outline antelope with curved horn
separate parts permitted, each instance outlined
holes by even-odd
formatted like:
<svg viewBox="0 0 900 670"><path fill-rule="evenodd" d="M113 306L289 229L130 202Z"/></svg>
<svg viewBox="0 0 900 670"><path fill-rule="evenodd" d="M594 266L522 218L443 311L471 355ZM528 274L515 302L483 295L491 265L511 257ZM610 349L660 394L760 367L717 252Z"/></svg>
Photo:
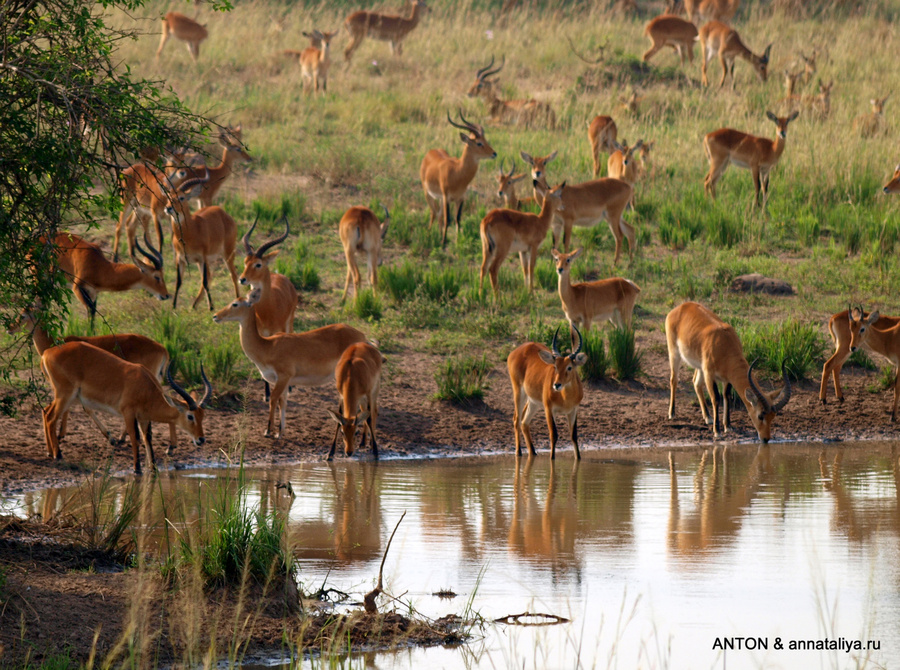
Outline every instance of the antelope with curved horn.
<svg viewBox="0 0 900 670"><path fill-rule="evenodd" d="M600 175L601 167L600 156L601 150L605 150L608 154L612 154L617 148L617 127L611 116L598 115L590 123L588 129L588 137L591 148L593 164L593 175L596 180Z"/></svg>
<svg viewBox="0 0 900 670"><path fill-rule="evenodd" d="M651 41L651 46L643 55L642 60L647 61L664 48L668 46L678 53L683 67L685 63L685 56L692 64L694 56L694 46L698 33L696 26L691 22L676 16L665 14L653 19L646 24L644 33Z"/></svg>
<svg viewBox="0 0 900 670"><path fill-rule="evenodd" d="M377 293L377 269L381 261L382 244L389 225L390 213L382 204L384 212L383 222L379 222L374 212L367 207L355 206L348 209L340 220L338 230L346 258L347 273L341 301L345 300L352 279L354 287L354 294L358 296L361 283L361 276L356 259L356 254L360 252L366 253L368 265L368 278L373 291Z"/></svg>
<svg viewBox="0 0 900 670"><path fill-rule="evenodd" d="M200 44L209 36L206 26L179 12L171 11L162 18L162 34L155 58L159 57L169 38L173 36L186 43L189 51L194 61L198 62Z"/></svg>
<svg viewBox="0 0 900 670"><path fill-rule="evenodd" d="M765 82L767 78L767 71L772 43L768 45L762 55L758 56L749 50L743 43L737 31L725 24L718 21L709 21L700 28L698 36L701 46L701 77L703 86L708 86L707 67L710 60L717 54L722 68L720 87L724 85L726 78L730 73L732 84L732 90L735 90L734 66L736 57L744 58L753 68L761 82Z"/></svg>
<svg viewBox="0 0 900 670"><path fill-rule="evenodd" d="M451 205L458 203L456 214L456 226L458 235L460 225L461 213L466 192L477 172L480 160L496 158L496 153L486 140L483 127L467 121L459 110L459 115L462 125L453 121L447 113L447 119L451 126L467 132L460 134L460 139L465 144L462 154L459 158L451 157L444 149L433 149L427 152L423 159L420 169L420 177L431 215L429 225L433 225L440 208L441 214L441 230L442 246L446 245L447 230L451 216Z"/></svg>
<svg viewBox="0 0 900 670"><path fill-rule="evenodd" d="M511 169L507 174L504 170L504 165L505 161L501 161L498 177L498 197L503 201L504 205L507 209L518 210L521 203L516 192L516 184L520 182L529 175L526 173L515 174L516 170L516 163L513 159Z"/></svg>
<svg viewBox="0 0 900 670"><path fill-rule="evenodd" d="M139 433L143 435L149 466L155 467L150 428L151 422L174 423L191 435L195 444L199 446L205 443L203 427L204 408L212 395L212 387L201 367L201 374L205 389L204 395L199 402L176 383L172 377L171 368L166 372L169 385L184 401L184 405L173 405L154 376L143 366L127 362L110 353L84 342L70 342L46 350L42 356L42 366L53 388L54 399L43 412L45 438L49 457L59 460L62 456L57 435L57 424L77 399L86 408L123 417L133 450L134 468L136 475L141 473Z"/></svg>
<svg viewBox="0 0 900 670"><path fill-rule="evenodd" d="M881 316L877 310L867 314L861 308L851 308L848 304L848 309L833 315L829 320L828 329L835 346L835 353L824 363L819 394L819 398L822 404L826 404L827 377L832 376L836 397L841 404L845 399L840 384L840 373L842 365L852 353L862 348L870 352L884 356L896 367L900 370L900 317ZM898 400L900 400L900 371L894 381L894 397L891 415L891 422L897 421Z"/></svg>
<svg viewBox="0 0 900 670"><path fill-rule="evenodd" d="M528 127L536 125L545 125L552 129L556 124L555 114L548 104L534 99L503 100L497 95L496 88L497 81L488 79L502 70L505 64L505 56L497 69L491 69L495 63L493 55L489 64L477 71L475 81L467 92L469 98L481 96L488 105L490 117L493 121L500 123L510 122Z"/></svg>
<svg viewBox="0 0 900 670"><path fill-rule="evenodd" d="M771 436L771 427L776 414L785 407L791 396L791 384L782 364L783 389L768 395L761 391L752 378L752 365L747 363L740 340L732 327L720 319L709 309L695 302L686 302L670 311L665 323L670 369L670 397L668 419L675 418L675 394L677 389L679 368L683 362L694 369L693 386L699 401L703 419L708 424L712 423L715 437L719 437L719 404L721 396L716 383L724 383L724 419L722 423L725 433L731 428L730 417L729 391L733 387L744 404L761 441L766 444ZM703 393L704 383L712 404L712 419L710 419Z"/></svg>
<svg viewBox="0 0 900 670"><path fill-rule="evenodd" d="M283 437L286 422L287 389L291 386L321 386L333 379L335 368L343 352L353 343L367 341L363 333L345 324L334 324L303 333L279 333L266 338L260 334L255 313L261 294L260 289L255 289L245 298L236 300L212 316L216 323L235 321L240 323L240 340L243 351L256 366L263 377L273 388L270 398L269 416L265 436ZM280 411L280 422L276 430L276 411Z"/></svg>
<svg viewBox="0 0 900 670"><path fill-rule="evenodd" d="M424 0L411 0L410 12L408 16L404 16L367 11L356 11L349 15L343 24L350 36L350 41L344 51L345 61L349 62L352 55L366 37L390 42L391 53L398 56L402 55L402 42L405 38L418 24L424 12L430 10Z"/></svg>
<svg viewBox="0 0 900 670"><path fill-rule="evenodd" d="M558 328L555 333L549 350L545 345L533 342L525 343L511 352L506 360L513 393L514 411L514 426L517 457L521 455L521 438L523 438L531 456L536 455L530 425L539 407L543 406L550 436L551 459L555 459L555 450L558 439L555 417L564 416L567 420L576 458L580 461L577 427L577 412L583 397L583 387L577 368L587 362L588 358L581 350L583 342L580 333L575 329L578 340L578 347L569 355L562 355L557 348Z"/></svg>
<svg viewBox="0 0 900 670"><path fill-rule="evenodd" d="M381 378L381 368L385 359L375 346L367 342L359 342L349 346L343 353L335 368L335 378L340 400L338 412L327 410L337 424L335 434L327 460L331 461L334 455L339 433L343 436L345 454L351 457L355 448L355 436L357 427L362 426L363 431L361 448L365 447L367 431L371 436L373 458L378 459L378 450L375 432L378 413L377 401Z"/></svg>
<svg viewBox="0 0 900 670"><path fill-rule="evenodd" d="M116 292L142 288L157 296L161 300L167 300L169 296L163 276L162 255L145 240L150 251L146 251L135 241L136 248L150 263L146 263L135 258L135 264L109 261L98 246L70 233L58 233L52 243L57 257L56 262L59 269L72 284L73 291L88 313L92 330L97 308L98 294L103 291Z"/></svg>

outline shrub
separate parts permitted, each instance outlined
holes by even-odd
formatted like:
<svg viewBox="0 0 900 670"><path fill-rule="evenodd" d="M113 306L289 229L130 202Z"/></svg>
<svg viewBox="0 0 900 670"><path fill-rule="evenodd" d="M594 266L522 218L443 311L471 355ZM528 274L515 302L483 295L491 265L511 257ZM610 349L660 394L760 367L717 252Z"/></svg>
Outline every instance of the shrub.
<svg viewBox="0 0 900 670"><path fill-rule="evenodd" d="M384 268L379 274L379 287L390 295L394 302L400 303L412 297L422 280L422 270L407 258L400 265Z"/></svg>
<svg viewBox="0 0 900 670"><path fill-rule="evenodd" d="M740 333L745 355L748 361L755 362L755 369L767 371L780 376L783 360L789 377L794 380L804 379L820 370L824 361L827 344L817 325L789 319L781 323L752 325Z"/></svg>
<svg viewBox="0 0 900 670"><path fill-rule="evenodd" d="M584 381L596 382L605 379L609 365L609 361L603 339L602 331L596 329L583 335L583 352L587 355L588 359L586 363L580 368L581 372L581 376Z"/></svg>
<svg viewBox="0 0 900 670"><path fill-rule="evenodd" d="M464 404L472 400L481 400L487 387L487 377L490 371L490 366L485 355L479 357L470 356L450 358L443 363L435 373L435 380L439 389L434 399Z"/></svg>
<svg viewBox="0 0 900 670"><path fill-rule="evenodd" d="M609 334L608 340L609 346L609 362L617 379L621 381L634 379L641 371L641 353L636 350L634 332L633 328L623 328L615 327Z"/></svg>
<svg viewBox="0 0 900 670"><path fill-rule="evenodd" d="M370 289L366 289L360 291L355 297L352 303L351 311L358 317L367 321L380 320L382 316L382 304L380 298Z"/></svg>

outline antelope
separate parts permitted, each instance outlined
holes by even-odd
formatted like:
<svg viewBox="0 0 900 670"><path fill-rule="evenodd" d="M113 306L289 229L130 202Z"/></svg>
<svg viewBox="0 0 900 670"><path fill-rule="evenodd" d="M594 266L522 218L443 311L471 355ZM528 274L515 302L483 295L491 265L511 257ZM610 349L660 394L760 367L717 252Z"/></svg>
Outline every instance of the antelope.
<svg viewBox="0 0 900 670"><path fill-rule="evenodd" d="M642 173L645 159L649 157L649 153L652 148L652 143L644 144L643 140L639 140L635 145L629 147L625 139L623 145L618 145L615 151L610 154L607 163L608 176L624 181L630 185L634 191L638 177ZM629 206L634 207L634 192ZM635 152L640 152L635 156Z"/></svg>
<svg viewBox="0 0 900 670"><path fill-rule="evenodd" d="M721 320L709 309L695 302L685 302L669 312L666 318L665 326L670 368L670 397L668 419L675 418L675 397L678 381L678 373L682 362L694 368L693 383L704 421L713 425L714 436L719 437L719 405L720 395L717 385L718 381L725 384L724 420L722 424L726 433L731 428L730 417L729 391L733 387L744 404L761 441L767 444L771 436L771 427L776 414L785 407L791 396L791 384L782 364L783 389L768 395L761 391L754 381L752 374L753 366L747 363L740 340L732 327ZM708 415L703 389L704 383L712 404L712 420Z"/></svg>
<svg viewBox="0 0 900 670"><path fill-rule="evenodd" d="M566 416L577 461L581 458L578 444L577 423L577 412L583 397L583 387L577 368L587 362L587 355L581 351L583 342L580 333L575 329L578 340L578 347L569 355L562 355L557 348L558 328L555 333L549 350L543 344L528 342L518 347L508 355L507 364L513 393L514 411L514 426L517 458L521 455L521 438L523 437L531 458L536 455L531 433L530 426L538 407L543 405L549 431L551 451L551 460L555 459L555 450L558 439L558 433L555 422L557 416Z"/></svg>
<svg viewBox="0 0 900 670"><path fill-rule="evenodd" d="M702 55L701 66L701 78L703 86L709 86L707 71L708 62L717 54L722 68L720 87L724 85L727 76L731 74L732 90L735 90L734 66L736 57L744 58L753 68L761 82L766 82L769 58L772 44L768 45L761 56L757 56L744 45L737 31L722 22L713 20L703 25L699 32L698 38L700 42Z"/></svg>
<svg viewBox="0 0 900 670"><path fill-rule="evenodd" d="M375 433L378 412L377 401L381 378L381 368L385 359L375 346L366 342L358 342L349 346L343 353L335 368L335 378L340 400L338 412L327 410L337 424L335 434L327 460L331 461L334 455L339 433L343 436L345 454L351 457L355 448L355 435L357 427L362 426L363 432L361 448L365 446L366 431L371 435L373 458L378 459L378 451Z"/></svg>
<svg viewBox="0 0 900 670"><path fill-rule="evenodd" d="M361 283L361 276L356 260L356 254L364 251L367 255L369 281L373 291L377 292L377 270L381 257L382 244L388 228L390 215L388 210L382 205L385 214L383 222L379 222L376 215L367 207L355 206L348 209L339 222L338 230L347 263L347 273L341 301L345 300L352 279L354 287L354 294L358 295Z"/></svg>
<svg viewBox="0 0 900 670"><path fill-rule="evenodd" d="M543 121L551 129L555 127L556 121L555 113L547 104L534 99L518 100L503 100L498 97L495 88L498 82L487 78L499 73L505 65L505 57L497 69L491 70L494 64L493 55L490 63L477 71L476 79L466 94L471 98L481 96L489 106L490 118L497 123L510 122L530 127Z"/></svg>
<svg viewBox="0 0 900 670"><path fill-rule="evenodd" d="M113 354L126 361L144 366L157 380L162 380L169 361L169 354L164 346L145 336L129 333L94 336L65 336L62 343L79 342L90 344ZM15 334L25 331L30 332L36 351L41 355L56 344L40 320L40 305L23 310L17 322L10 327L9 334ZM114 436L90 409L84 408L89 416L110 444L114 446L125 439L127 432L117 441ZM63 439L67 433L67 422L68 412L61 416L58 439ZM169 448L177 447L177 436L174 424L170 423L170 437Z"/></svg>
<svg viewBox="0 0 900 670"><path fill-rule="evenodd" d="M789 100L795 98L797 83L804 75L804 71L800 70L792 73L789 69L784 69L784 81L786 94L785 99Z"/></svg>
<svg viewBox="0 0 900 670"><path fill-rule="evenodd" d="M900 366L900 317L881 316L877 310L867 314L861 308L851 308L835 314L829 319L828 330L836 349L834 354L824 363L819 394L821 404L826 405L826 393L828 377L832 376L837 402L843 403L844 397L840 382L840 372L843 364L852 353L862 348L885 357L896 367ZM896 423L898 403L900 399L900 376L896 376L894 384L894 398L891 415L891 421Z"/></svg>
<svg viewBox="0 0 900 670"><path fill-rule="evenodd" d="M721 128L706 135L703 141L710 167L704 181L705 190L714 200L716 196L716 184L732 161L738 167L751 169L756 191L755 204L759 206L761 192L764 206L767 199L769 182L769 173L779 160L785 148L787 125L797 117L799 112L795 111L786 117L778 117L768 110L766 116L777 125L777 136L775 140L759 137L728 128Z"/></svg>
<svg viewBox="0 0 900 670"><path fill-rule="evenodd" d="M117 292L143 288L155 295L161 300L167 300L169 296L162 271L162 255L145 241L150 251L146 251L135 241L137 250L146 257L149 264L134 258L134 263L119 263L108 260L98 246L70 233L58 233L53 240L52 245L57 255L57 266L71 283L73 291L78 299L84 306L90 319L92 330L97 308L97 298L100 291Z"/></svg>
<svg viewBox="0 0 900 670"><path fill-rule="evenodd" d="M884 194L892 194L900 192L900 164L898 164L894 170L892 177L888 183L884 185L883 190Z"/></svg>
<svg viewBox="0 0 900 670"><path fill-rule="evenodd" d="M155 58L159 57L168 40L172 36L187 43L188 49L194 61L198 62L200 43L208 37L207 27L181 13L172 11L167 13L162 20L162 34Z"/></svg>
<svg viewBox="0 0 900 670"><path fill-rule="evenodd" d="M184 154L176 154L176 160L168 162L166 169L167 173L181 165L181 173L192 179L203 179L203 185L198 194L193 198L199 202L199 209L212 206L214 200L225 181L232 175L235 161L252 162L252 158L248 153L242 141L242 124L237 126L227 126L219 132L218 141L223 149L220 165L214 167L202 166L202 173L196 168L185 169L183 162ZM177 187L183 181L175 182L171 188Z"/></svg>
<svg viewBox="0 0 900 670"><path fill-rule="evenodd" d="M123 418L133 450L134 470L136 474L141 474L139 432L143 435L149 465L155 469L150 427L151 422L174 423L191 435L196 446L205 444L203 425L204 408L212 395L212 387L201 367L205 393L199 402L174 381L169 367L167 379L172 389L184 400L184 404L173 405L152 373L142 366L125 361L108 352L83 342L69 342L46 350L42 356L41 365L52 386L54 399L43 411L44 430L48 456L59 460L62 456L57 435L57 424L68 412L73 402L77 400L86 408L106 412Z"/></svg>
<svg viewBox="0 0 900 670"><path fill-rule="evenodd" d="M685 63L685 55L691 63L694 57L694 44L697 39L698 32L696 26L691 22L672 15L665 14L657 17L648 22L645 27L644 33L651 41L651 47L643 54L642 61L647 61L666 46L673 48L680 56L682 67Z"/></svg>
<svg viewBox="0 0 900 670"><path fill-rule="evenodd" d="M283 437L286 424L287 390L289 386L322 386L332 379L339 359L348 346L357 342L363 342L367 340L363 333L345 324L336 324L301 333L278 333L266 338L259 333L256 308L261 296L261 289L254 289L243 299L238 299L215 314L212 319L217 323L235 321L240 323L240 340L243 351L256 366L263 377L273 388L269 403L269 414L265 436L278 438ZM280 408L280 422L276 430L276 411Z"/></svg>
<svg viewBox="0 0 900 670"><path fill-rule="evenodd" d="M533 292L534 271L539 247L546 237L554 214L564 208L565 182L552 190L548 189L543 196L541 212L537 215L510 209L494 209L485 216L480 224L483 258L480 271L480 290L483 290L484 276L488 273L495 297L499 294L498 274L503 262L510 253L519 252L526 287Z"/></svg>
<svg viewBox="0 0 900 670"><path fill-rule="evenodd" d="M809 96L803 96L803 103L818 119L823 120L829 116L830 112L830 94L834 84L832 79L827 85L820 81L818 85L818 90L817 94Z"/></svg>
<svg viewBox="0 0 900 670"><path fill-rule="evenodd" d="M502 161L499 170L498 179L498 197L504 202L504 206L508 209L517 210L522 203L519 199L516 192L516 184L520 182L528 176L527 172L515 174L516 168L515 160L513 160L511 169L508 174L504 170Z"/></svg>
<svg viewBox="0 0 900 670"><path fill-rule="evenodd" d="M595 179L599 177L601 169L600 154L601 150L605 150L609 155L616 150L617 131L617 127L612 117L598 115L590 123L588 129L588 138L590 143L593 162L593 175Z"/></svg>
<svg viewBox="0 0 900 670"><path fill-rule="evenodd" d="M703 22L713 20L725 22L730 21L733 17L737 10L740 0L685 0L685 7L689 20L693 22L696 16L699 22Z"/></svg>
<svg viewBox="0 0 900 670"><path fill-rule="evenodd" d="M450 208L453 203L458 203L456 215L456 226L458 235L462 208L466 191L477 173L479 160L496 158L496 153L486 140L483 127L467 121L459 110L459 116L464 126L455 122L447 115L448 122L454 127L467 132L459 134L461 141L465 144L462 154L459 158L451 157L444 149L432 149L425 154L420 169L420 177L430 212L429 226L433 225L440 207L441 213L441 228L442 246L446 245L447 230L451 216Z"/></svg>
<svg viewBox="0 0 900 670"><path fill-rule="evenodd" d="M593 321L601 322L607 320L619 327L630 327L636 299L641 290L633 281L618 277L587 282L571 283L570 272L572 262L582 253L580 248L567 254L552 250L552 256L556 263L556 270L558 274L558 289L564 312L573 332L577 325L581 327L586 335L589 331Z"/></svg>
<svg viewBox="0 0 900 670"><path fill-rule="evenodd" d="M233 284L235 296L239 296L238 280L234 262L236 242L236 222L220 206L205 207L192 214L187 203L199 195L209 178L209 170L204 179L189 179L172 192L168 192L169 202L165 209L171 220L176 269L176 286L172 308L177 308L177 301L187 263L196 262L201 272L201 288L192 304L194 309L205 292L210 311L213 307L209 288L209 262L221 257L229 271Z"/></svg>
<svg viewBox="0 0 900 670"><path fill-rule="evenodd" d="M429 9L424 0L411 0L410 12L408 16L403 16L366 11L357 11L349 15L345 21L344 26L350 36L350 42L344 50L345 61L349 62L352 55L366 37L390 42L392 55L402 56L402 41L418 24L423 12Z"/></svg>
<svg viewBox="0 0 900 670"><path fill-rule="evenodd" d="M800 56L804 64L803 76L805 85L811 82L813 77L817 71L816 62L818 54L818 50L814 49L810 57L805 56L801 51Z"/></svg>
<svg viewBox="0 0 900 670"><path fill-rule="evenodd" d="M882 98L874 98L869 101L872 107L872 113L856 117L853 122L853 130L864 138L874 137L882 132L884 122L883 111L885 102L890 96L890 94Z"/></svg>
<svg viewBox="0 0 900 670"><path fill-rule="evenodd" d="M318 92L320 83L323 93L327 91L327 77L330 64L330 43L337 31L323 33L315 29L312 33L303 32L303 36L308 36L311 40L318 41L319 45L308 47L301 52L299 59L301 70L301 75L308 93L314 91Z"/></svg>
<svg viewBox="0 0 900 670"><path fill-rule="evenodd" d="M542 157L538 156L534 157L523 151L519 153L522 159L531 166L531 174L533 181L536 180L542 186L547 186L546 175L546 165L556 158L558 152L556 150L546 156ZM537 187L534 187L533 193L536 202L542 202L542 196L539 195Z"/></svg>

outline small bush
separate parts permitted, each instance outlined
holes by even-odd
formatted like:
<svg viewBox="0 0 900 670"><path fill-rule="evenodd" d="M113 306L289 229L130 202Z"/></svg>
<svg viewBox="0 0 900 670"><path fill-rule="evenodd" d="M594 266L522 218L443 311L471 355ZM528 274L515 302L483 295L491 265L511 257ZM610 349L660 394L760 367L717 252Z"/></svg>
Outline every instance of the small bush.
<svg viewBox="0 0 900 670"><path fill-rule="evenodd" d="M246 360L239 344L233 340L228 340L224 342L210 343L204 345L201 351L201 358L208 376L215 387L219 389L226 388L233 388L246 378L246 370L241 369L241 364Z"/></svg>
<svg viewBox="0 0 900 670"><path fill-rule="evenodd" d="M581 376L584 381L598 382L606 378L609 362L603 339L602 331L595 329L595 330L583 335L583 352L587 355L588 359L586 363L581 367Z"/></svg>
<svg viewBox="0 0 900 670"><path fill-rule="evenodd" d="M790 319L778 324L761 324L748 327L740 333L745 355L748 361L756 361L755 369L767 371L780 376L783 360L789 377L794 380L801 380L818 373L824 361L827 345L817 325L803 323Z"/></svg>
<svg viewBox="0 0 900 670"><path fill-rule="evenodd" d="M422 280L422 269L414 264L407 258L400 265L384 268L379 274L379 287L391 296L394 302L400 303L412 297Z"/></svg>
<svg viewBox="0 0 900 670"><path fill-rule="evenodd" d="M487 377L490 371L490 366L485 355L481 357L453 357L444 362L434 374L438 389L435 399L464 404L473 400L481 400L487 387Z"/></svg>
<svg viewBox="0 0 900 670"><path fill-rule="evenodd" d="M432 265L421 277L421 291L429 300L443 302L454 299L458 295L463 282L463 273L455 267L441 267Z"/></svg>
<svg viewBox="0 0 900 670"><path fill-rule="evenodd" d="M366 289L361 291L355 297L352 303L351 311L358 317L367 321L380 320L382 316L383 307L380 299L371 289Z"/></svg>
<svg viewBox="0 0 900 670"><path fill-rule="evenodd" d="M641 371L641 362L642 356L640 352L636 351L634 332L633 328L621 328L615 327L609 334L608 340L609 346L609 363L617 379L622 381L635 379Z"/></svg>

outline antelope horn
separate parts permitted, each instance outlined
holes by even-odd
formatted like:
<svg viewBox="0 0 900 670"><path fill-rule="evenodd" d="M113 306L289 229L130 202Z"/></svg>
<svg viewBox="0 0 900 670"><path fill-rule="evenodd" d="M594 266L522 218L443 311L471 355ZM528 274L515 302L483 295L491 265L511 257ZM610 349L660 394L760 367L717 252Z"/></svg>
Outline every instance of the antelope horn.
<svg viewBox="0 0 900 670"><path fill-rule="evenodd" d="M448 111L447 114L447 120L452 126L462 130L469 131L473 130L469 126L465 126L458 123L452 120ZM460 116L461 118L461 111Z"/></svg>
<svg viewBox="0 0 900 670"><path fill-rule="evenodd" d="M189 394L180 386L176 383L173 377L172 370L175 363L171 361L166 371L166 379L173 390L186 402L189 409L193 411L199 409L193 397Z"/></svg>
<svg viewBox="0 0 900 670"><path fill-rule="evenodd" d="M289 223L285 214L283 218L285 225L285 230L282 235L274 239L263 244L255 253L258 258L262 258L263 254L275 245L279 244L285 240L289 233Z"/></svg>
<svg viewBox="0 0 900 670"><path fill-rule="evenodd" d="M484 130L482 126L473 123L466 120L459 108L458 113L461 120L468 128L472 132L478 135L484 136Z"/></svg>
<svg viewBox="0 0 900 670"><path fill-rule="evenodd" d="M490 63L485 67L478 70L476 76L480 81L483 77L484 73L488 71L493 66L494 62L494 56L492 55Z"/></svg>
<svg viewBox="0 0 900 670"><path fill-rule="evenodd" d="M558 348L557 343L557 338L559 330L559 326L555 332L552 340L551 347L552 354L556 357L560 357L561 355Z"/></svg>
<svg viewBox="0 0 900 670"><path fill-rule="evenodd" d="M754 381L752 375L753 368L756 361L749 366L747 375L749 384L752 391L763 405L767 411L771 411L771 406L766 396L761 391Z"/></svg>
<svg viewBox="0 0 900 670"><path fill-rule="evenodd" d="M578 337L578 345L575 351L570 355L570 359L574 361L575 357L579 354L582 348L583 343L583 339L577 327L572 324L572 328L574 329L576 334Z"/></svg>
<svg viewBox="0 0 900 670"><path fill-rule="evenodd" d="M504 170L505 160L505 158L502 158L501 161L499 168L500 173L501 177L503 177L507 176Z"/></svg>
<svg viewBox="0 0 900 670"><path fill-rule="evenodd" d="M200 372L204 387L204 393L199 403L199 407L205 407L211 398L213 393L213 388L211 383L205 373L204 367L201 362Z"/></svg>
<svg viewBox="0 0 900 670"><path fill-rule="evenodd" d="M242 242L245 248L246 254L250 255L254 254L254 250L250 244L250 238L258 222L259 214L258 211L253 224L250 229L246 232L242 238Z"/></svg>
<svg viewBox="0 0 900 670"><path fill-rule="evenodd" d="M495 75L501 71L505 65L505 54L502 58L501 63L495 70L485 72L481 75L480 79L484 80L489 76ZM493 63L493 56L492 58L492 65Z"/></svg>
<svg viewBox="0 0 900 670"><path fill-rule="evenodd" d="M162 270L162 257L161 253L154 249L147 239L145 234L144 239L145 243L150 251L150 253L142 247L137 239L135 239L135 246L137 250L149 260L155 270Z"/></svg>
<svg viewBox="0 0 900 670"><path fill-rule="evenodd" d="M786 405L790 399L792 390L788 375L786 369L786 361L782 361L782 374L784 386L776 399L772 409L775 412L780 412Z"/></svg>
<svg viewBox="0 0 900 670"><path fill-rule="evenodd" d="M382 222L383 225L386 222L390 219L390 213L388 209L381 203L379 201L379 204L384 211L384 218Z"/></svg>
<svg viewBox="0 0 900 670"><path fill-rule="evenodd" d="M512 166L510 171L506 176L507 178L512 177L516 170L516 165L514 157L512 161Z"/></svg>

